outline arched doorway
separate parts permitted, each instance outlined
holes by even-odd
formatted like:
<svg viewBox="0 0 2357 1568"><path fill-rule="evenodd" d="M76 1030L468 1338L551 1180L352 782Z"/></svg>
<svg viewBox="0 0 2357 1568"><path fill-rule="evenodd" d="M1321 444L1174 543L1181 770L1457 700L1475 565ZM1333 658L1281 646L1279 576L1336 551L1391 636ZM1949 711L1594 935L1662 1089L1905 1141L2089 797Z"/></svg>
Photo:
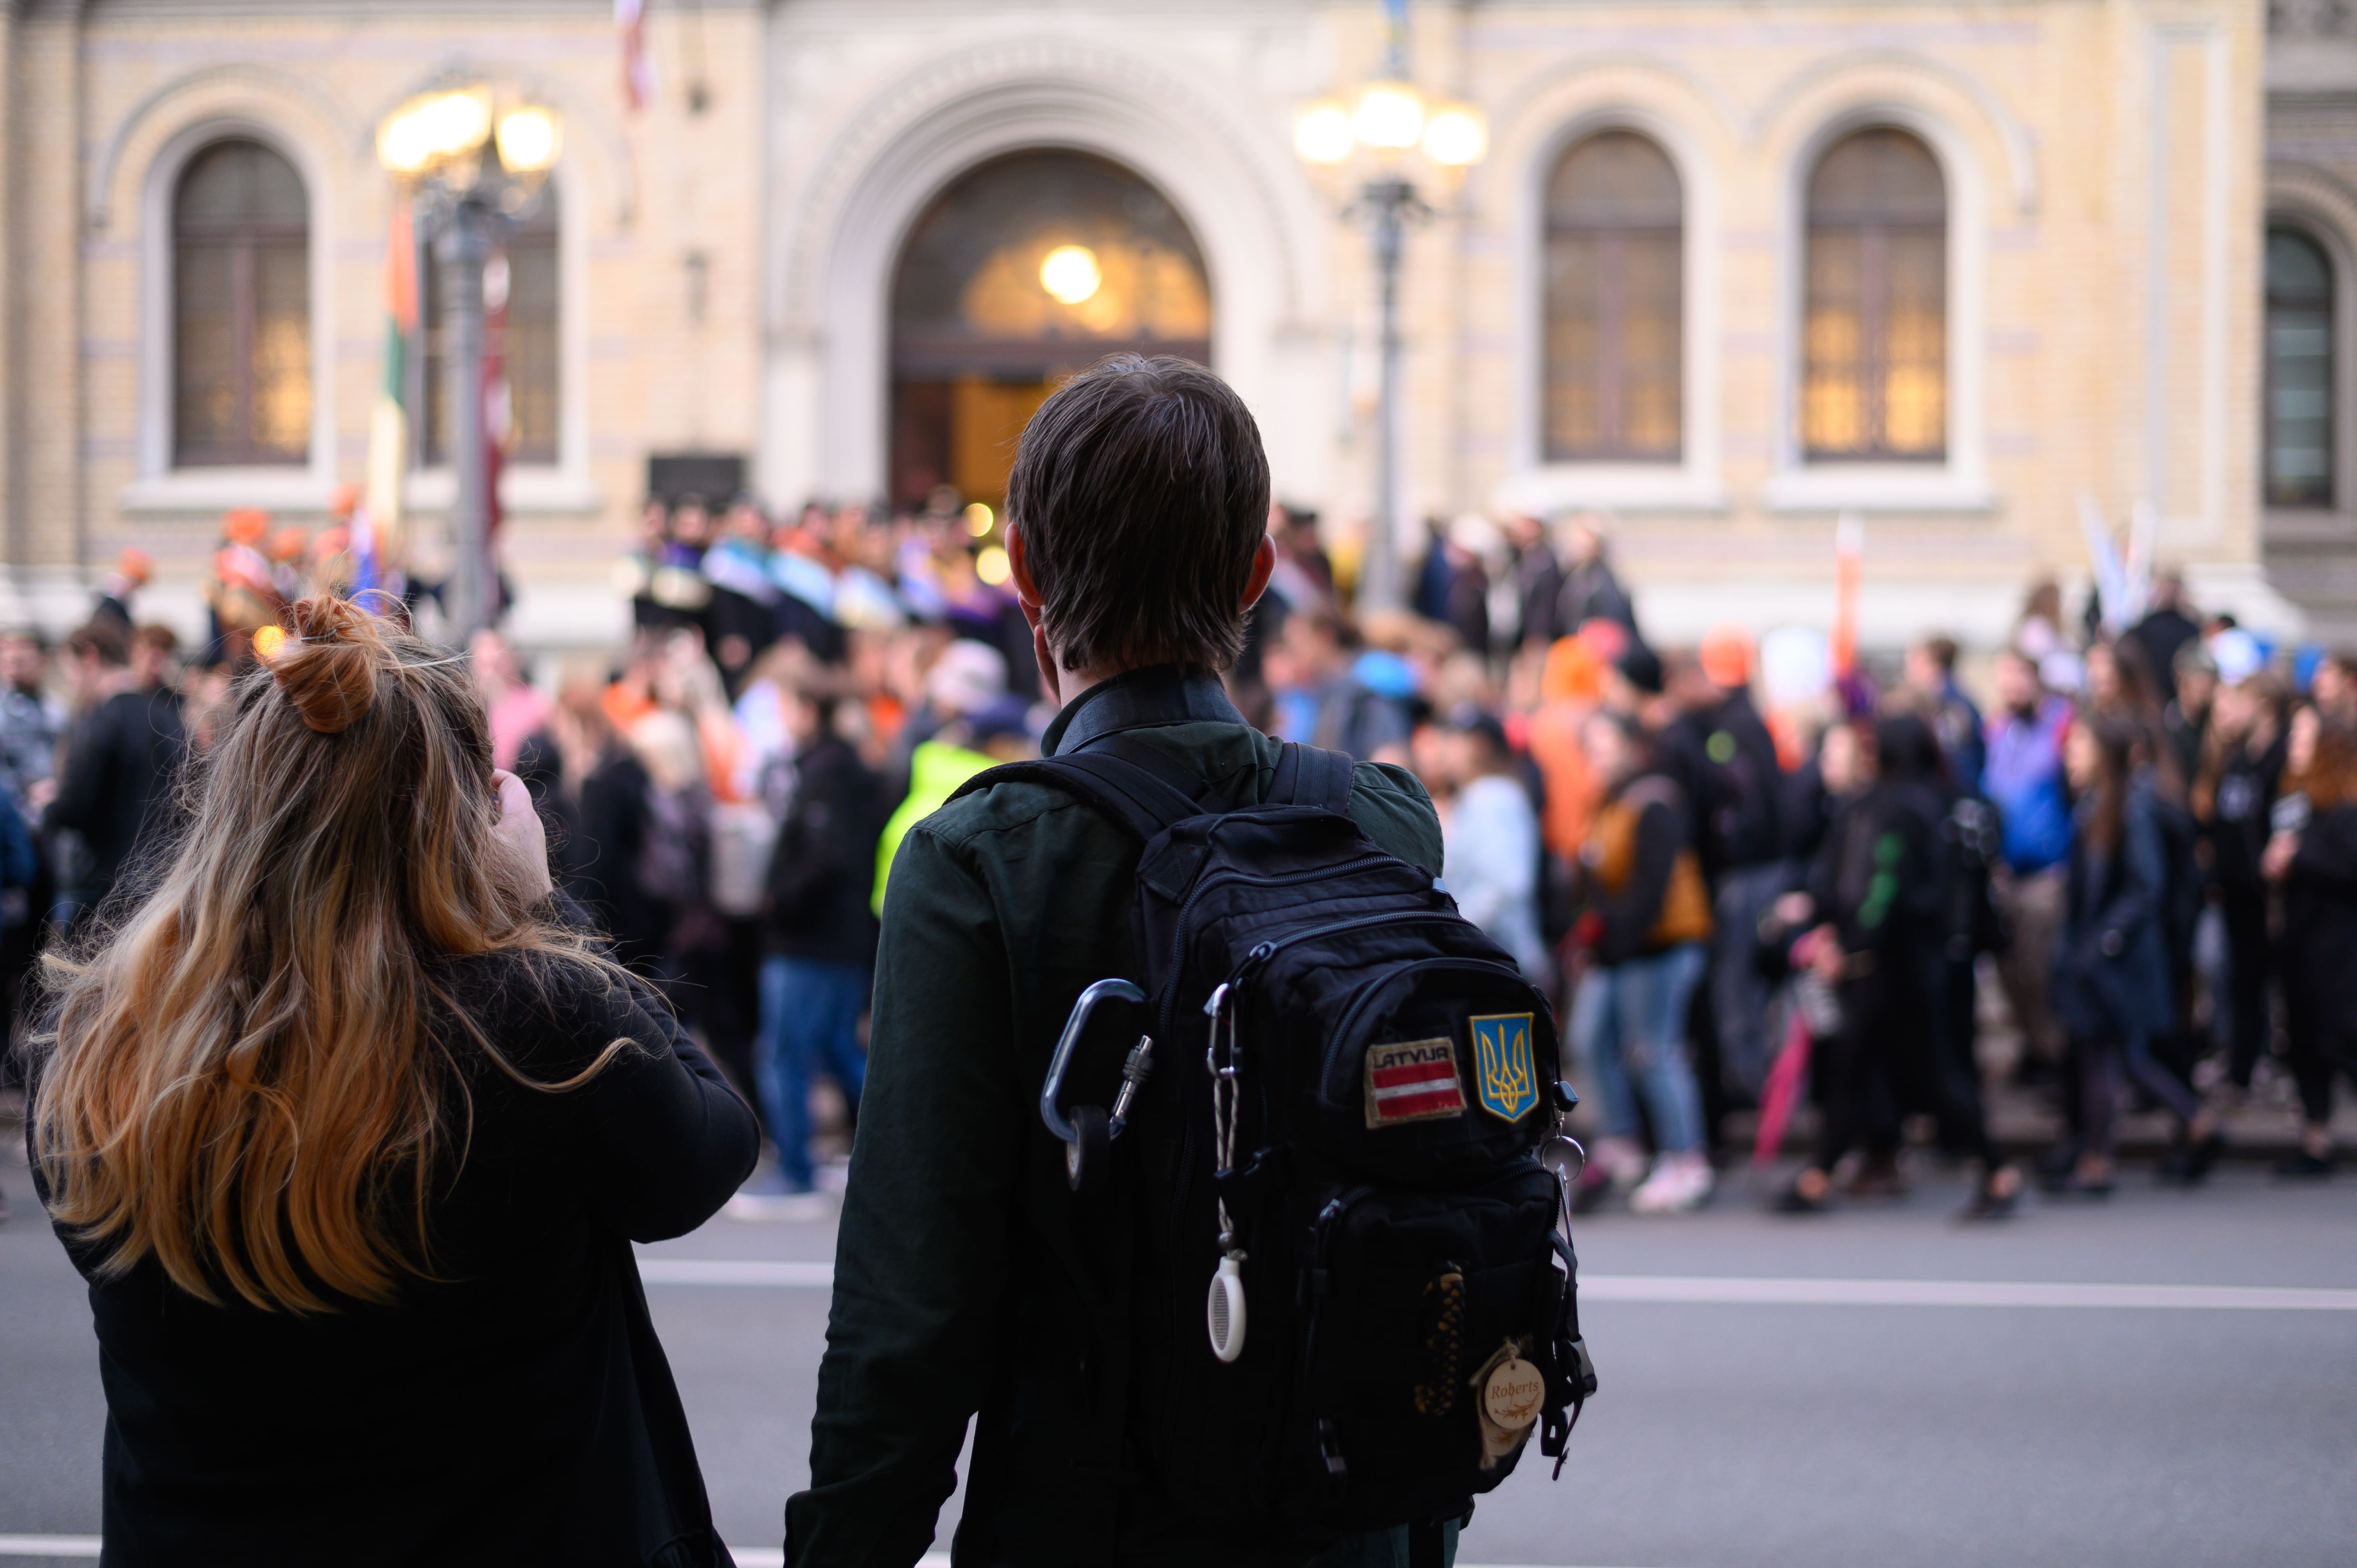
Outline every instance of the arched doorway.
<svg viewBox="0 0 2357 1568"><path fill-rule="evenodd" d="M892 297L891 489L895 504L916 505L944 483L968 499L1000 504L1017 434L1058 379L1124 348L1209 362L1211 304L1202 255L1185 221L1161 194L1129 170L1101 157L1062 150L1033 150L999 157L968 171L936 197L913 226L896 271Z"/></svg>

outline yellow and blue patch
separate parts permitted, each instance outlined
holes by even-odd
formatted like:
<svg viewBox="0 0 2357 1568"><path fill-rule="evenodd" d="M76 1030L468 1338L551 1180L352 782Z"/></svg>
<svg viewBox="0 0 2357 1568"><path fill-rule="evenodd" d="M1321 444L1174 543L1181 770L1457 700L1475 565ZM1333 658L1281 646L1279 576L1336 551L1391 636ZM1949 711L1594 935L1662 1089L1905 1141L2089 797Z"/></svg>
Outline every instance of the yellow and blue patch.
<svg viewBox="0 0 2357 1568"><path fill-rule="evenodd" d="M1482 1108L1508 1122L1518 1122L1534 1108L1540 1099L1532 1044L1533 1014L1474 1016L1469 1022L1474 1047L1478 1096Z"/></svg>

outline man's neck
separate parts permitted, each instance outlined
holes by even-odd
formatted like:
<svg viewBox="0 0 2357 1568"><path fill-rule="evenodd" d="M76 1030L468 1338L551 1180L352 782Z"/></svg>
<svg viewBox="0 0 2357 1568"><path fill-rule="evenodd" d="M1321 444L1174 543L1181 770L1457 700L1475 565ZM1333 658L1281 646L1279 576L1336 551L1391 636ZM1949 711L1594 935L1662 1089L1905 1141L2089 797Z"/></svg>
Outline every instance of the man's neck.
<svg viewBox="0 0 2357 1568"><path fill-rule="evenodd" d="M1100 683L1140 666L1093 666L1082 670L1067 670L1059 662L1051 673L1054 681L1056 700L1060 709Z"/></svg>

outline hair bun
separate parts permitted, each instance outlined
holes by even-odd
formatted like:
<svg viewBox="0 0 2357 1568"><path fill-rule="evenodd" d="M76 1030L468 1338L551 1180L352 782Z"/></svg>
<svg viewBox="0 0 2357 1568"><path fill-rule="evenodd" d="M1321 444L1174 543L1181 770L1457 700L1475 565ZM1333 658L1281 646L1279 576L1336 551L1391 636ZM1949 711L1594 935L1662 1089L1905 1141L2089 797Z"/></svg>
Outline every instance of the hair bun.
<svg viewBox="0 0 2357 1568"><path fill-rule="evenodd" d="M323 734L339 734L369 712L374 701L378 671L388 652L374 618L348 602L322 594L300 600L288 608L291 635L271 666L274 676L307 727Z"/></svg>

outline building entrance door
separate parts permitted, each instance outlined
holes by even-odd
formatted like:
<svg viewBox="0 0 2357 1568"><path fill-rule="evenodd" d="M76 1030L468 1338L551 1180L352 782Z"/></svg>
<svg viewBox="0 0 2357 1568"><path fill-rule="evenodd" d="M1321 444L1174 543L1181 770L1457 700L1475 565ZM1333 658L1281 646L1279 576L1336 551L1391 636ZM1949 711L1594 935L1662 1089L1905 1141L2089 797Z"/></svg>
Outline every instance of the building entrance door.
<svg viewBox="0 0 2357 1568"><path fill-rule="evenodd" d="M937 197L913 227L896 275L893 298L891 500L898 506L919 506L946 485L963 500L1000 506L1018 433L1057 381L1110 352L1126 349L1209 362L1211 305L1200 252L1180 216L1155 188L1121 166L1082 153L1040 149L1004 156L969 170Z"/></svg>

